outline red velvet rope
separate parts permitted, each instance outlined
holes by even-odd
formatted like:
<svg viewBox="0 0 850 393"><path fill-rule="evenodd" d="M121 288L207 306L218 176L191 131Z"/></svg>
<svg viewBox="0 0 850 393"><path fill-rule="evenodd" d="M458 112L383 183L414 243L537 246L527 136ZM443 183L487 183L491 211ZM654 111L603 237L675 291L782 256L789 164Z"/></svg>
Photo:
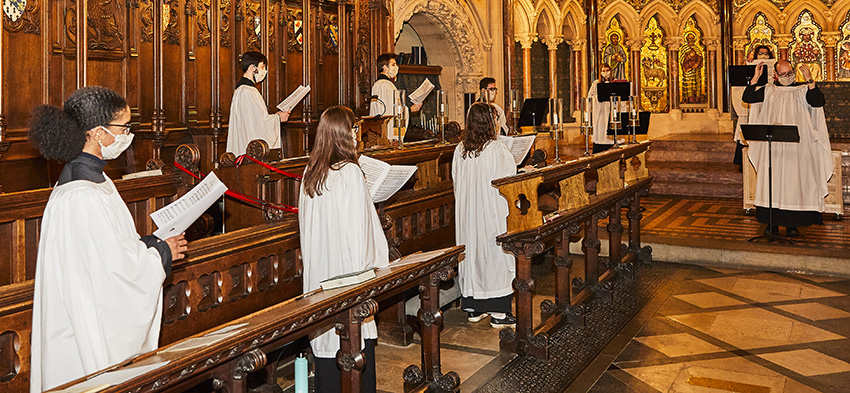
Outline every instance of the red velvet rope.
<svg viewBox="0 0 850 393"><path fill-rule="evenodd" d="M235 165L238 168L242 163L245 157L269 170L273 171L277 173L300 181L302 180L302 176L281 170L274 167L268 164L258 160L246 154L244 154L236 158Z"/></svg>
<svg viewBox="0 0 850 393"><path fill-rule="evenodd" d="M230 197L256 206L261 208L263 207L267 207L287 212L297 213L298 209L295 207L284 205L279 206L260 199L255 198L235 191L227 190L224 194ZM173 163L175 167L199 180L203 178L190 171L177 162L175 160Z"/></svg>

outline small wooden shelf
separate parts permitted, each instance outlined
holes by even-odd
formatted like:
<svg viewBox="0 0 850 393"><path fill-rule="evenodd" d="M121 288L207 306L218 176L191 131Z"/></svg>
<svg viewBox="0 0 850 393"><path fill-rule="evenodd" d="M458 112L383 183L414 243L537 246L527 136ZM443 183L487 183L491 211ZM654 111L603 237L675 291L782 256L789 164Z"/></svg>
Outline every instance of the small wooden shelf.
<svg viewBox="0 0 850 393"><path fill-rule="evenodd" d="M428 75L441 75L442 66L434 66L412 65L399 65L399 74L405 74Z"/></svg>

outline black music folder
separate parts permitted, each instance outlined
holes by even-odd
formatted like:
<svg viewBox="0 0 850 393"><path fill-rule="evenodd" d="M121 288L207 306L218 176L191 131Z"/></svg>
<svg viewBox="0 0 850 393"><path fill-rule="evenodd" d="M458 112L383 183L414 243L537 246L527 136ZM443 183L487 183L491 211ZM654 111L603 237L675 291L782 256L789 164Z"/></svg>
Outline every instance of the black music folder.
<svg viewBox="0 0 850 393"><path fill-rule="evenodd" d="M548 98L530 98L524 100L521 110L519 118L517 122L518 127L533 126L540 126L544 121L545 117L548 113Z"/></svg>
<svg viewBox="0 0 850 393"><path fill-rule="evenodd" d="M597 83L597 97L599 102L609 102L612 95L616 95L620 97L621 101L625 101L627 102L631 92L631 86L630 82L612 82L608 83Z"/></svg>
<svg viewBox="0 0 850 393"><path fill-rule="evenodd" d="M728 78L730 86L747 86L755 73L756 65L733 65L728 67ZM755 86L763 86L767 84L768 80L768 73L765 68Z"/></svg>

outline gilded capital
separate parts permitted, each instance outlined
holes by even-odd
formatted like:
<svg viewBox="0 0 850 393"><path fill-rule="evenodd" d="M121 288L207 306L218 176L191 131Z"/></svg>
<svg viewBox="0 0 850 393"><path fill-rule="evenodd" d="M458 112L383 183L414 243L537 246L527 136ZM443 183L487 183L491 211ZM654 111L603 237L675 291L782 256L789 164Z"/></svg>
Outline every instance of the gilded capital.
<svg viewBox="0 0 850 393"><path fill-rule="evenodd" d="M543 37L541 40L543 44L544 43L550 51L557 50L558 45L564 41L562 36L551 36L547 37Z"/></svg>

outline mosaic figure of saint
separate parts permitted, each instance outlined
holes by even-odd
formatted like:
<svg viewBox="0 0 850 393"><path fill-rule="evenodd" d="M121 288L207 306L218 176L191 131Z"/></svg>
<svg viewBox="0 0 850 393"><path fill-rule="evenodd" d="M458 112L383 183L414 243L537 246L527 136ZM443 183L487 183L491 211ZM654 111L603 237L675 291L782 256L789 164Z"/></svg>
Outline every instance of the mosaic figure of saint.
<svg viewBox="0 0 850 393"><path fill-rule="evenodd" d="M813 80L820 80L822 75L821 63L822 53L821 49L817 44L812 41L814 35L814 31L810 27L806 27L800 30L800 38L801 42L796 46L793 52L793 57L796 61L795 67L796 73L796 80L802 82L806 81L801 70L801 66L805 64L809 66Z"/></svg>
<svg viewBox="0 0 850 393"><path fill-rule="evenodd" d="M838 71L837 78L841 80L850 80L850 41L844 41L841 45L839 49L838 60Z"/></svg>
<svg viewBox="0 0 850 393"><path fill-rule="evenodd" d="M627 54L620 44L620 36L615 33L609 35L609 44L603 49L603 63L608 65L611 70L611 76L612 80L628 80L626 69Z"/></svg>
<svg viewBox="0 0 850 393"><path fill-rule="evenodd" d="M688 33L684 36L686 43L680 48L681 74L681 92L682 102L687 103L703 103L705 98L704 89L703 67L704 65L704 56L696 40L696 35L692 33Z"/></svg>

